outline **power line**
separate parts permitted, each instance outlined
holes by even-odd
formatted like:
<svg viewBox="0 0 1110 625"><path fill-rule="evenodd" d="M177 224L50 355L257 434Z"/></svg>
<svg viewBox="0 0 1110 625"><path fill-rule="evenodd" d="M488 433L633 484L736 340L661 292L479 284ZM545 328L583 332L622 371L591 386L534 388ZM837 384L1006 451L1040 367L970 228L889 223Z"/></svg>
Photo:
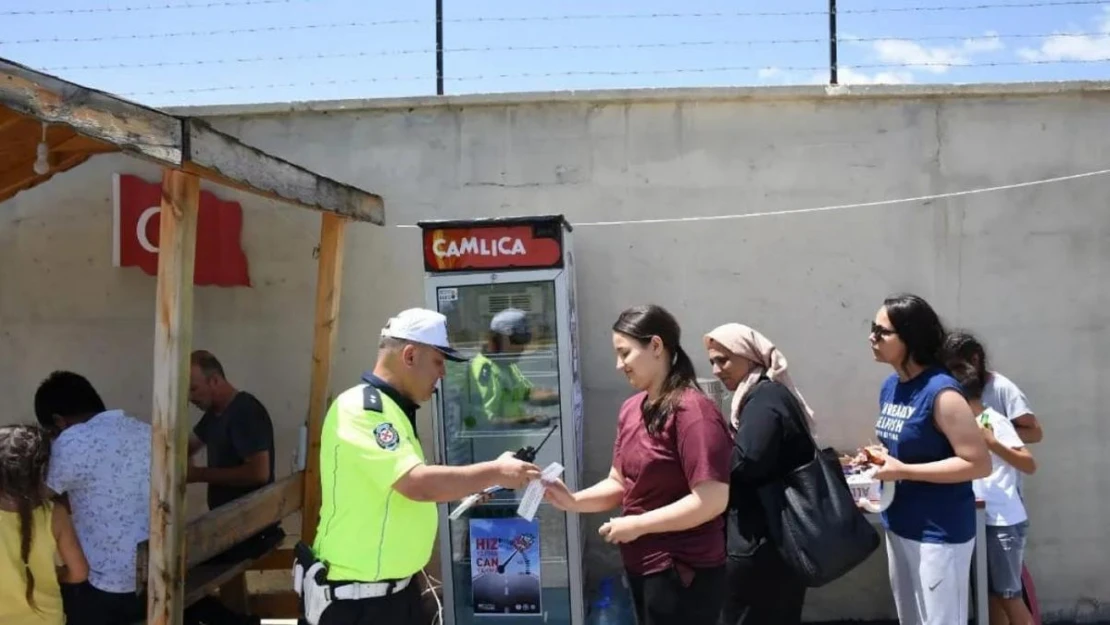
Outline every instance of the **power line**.
<svg viewBox="0 0 1110 625"><path fill-rule="evenodd" d="M0 11L0 16L32 16L65 15L136 12L166 10L205 9L259 5L290 4L294 2L304 2L313 0L214 0L209 2L184 4L153 4L117 7L105 7L62 9L46 9L14 10Z"/></svg>
<svg viewBox="0 0 1110 625"><path fill-rule="evenodd" d="M1000 192L1074 181L1089 178L1110 175L1110 168L1015 183L909 197L863 202L761 212L700 216L589 222L575 222L573 227L618 226L687 223L787 216L794 215L913 203L924 203L938 200ZM419 226L412 224L398 224L393 227L405 229L414 229Z"/></svg>
<svg viewBox="0 0 1110 625"><path fill-rule="evenodd" d="M1105 0L1061 0L1057 1L1010 3L989 3L969 5L947 5L869 8L859 9L838 9L837 14L863 14L913 12L948 11L958 11L962 12L997 9L1054 7L1059 6L1094 6L1110 4Z"/></svg>
<svg viewBox="0 0 1110 625"><path fill-rule="evenodd" d="M621 19L701 18L744 17L795 17L828 15L826 10L796 10L792 11L765 11L621 14L571 14L540 16L492 16L445 19L444 23L516 22ZM1000 9L1040 8L1070 6L1096 6L1110 4L1107 0L1041 0L1036 1L1013 3L985 3L970 5L957 4L839 9L837 14L869 14L942 11L957 11L961 12ZM313 0L214 0L209 2L190 4L139 5L128 7L105 7L74 9L30 10L18 10L0 11L0 16L21 16L108 13L180 9L195 9L304 2ZM365 25L425 24L430 20L416 19L362 22Z"/></svg>
<svg viewBox="0 0 1110 625"><path fill-rule="evenodd" d="M742 71L775 70L789 72L827 71L827 66L733 66L644 70L594 70L492 74L449 77L449 81L460 82L500 79L578 77L583 76L606 76L610 77L718 73ZM342 84L426 81L435 77L426 75L355 78L348 77L319 81L202 87L195 88L123 93L118 95L129 96L188 94L227 91L245 91L266 89L316 87ZM988 62L960 64L931 62L891 64L860 64L844 67L848 69L861 70L937 67L994 67L1061 64L1088 64L1110 62L1110 57L1096 59L1036 60Z"/></svg>
<svg viewBox="0 0 1110 625"><path fill-rule="evenodd" d="M247 57L145 62L57 66L39 68L49 72L130 69L239 64L263 62L279 62L398 56L435 53L435 48L417 48L388 50ZM722 46L743 46L797 44L824 44L828 40L823 38L799 38L791 39L710 40L705 41L656 42L627 44L567 44L524 46L496 46L449 48L442 52L449 54L491 52L513 52L656 49ZM854 37L842 39L848 42L858 43L896 40L917 42L934 41L964 41L1010 39L1038 39L1048 37L1079 37L1106 36L1099 31L1062 34L1052 33L931 36L908 39L887 36L883 37Z"/></svg>
<svg viewBox="0 0 1110 625"><path fill-rule="evenodd" d="M988 187L984 187L912 197L795 209L739 214L613 221L606 221L575 223L574 227L629 225L716 221L792 215L912 203L928 202L940 199L948 199L1067 182L1110 174L1110 169L1101 169L1074 174ZM397 227L416 227L405 225L400 225Z"/></svg>

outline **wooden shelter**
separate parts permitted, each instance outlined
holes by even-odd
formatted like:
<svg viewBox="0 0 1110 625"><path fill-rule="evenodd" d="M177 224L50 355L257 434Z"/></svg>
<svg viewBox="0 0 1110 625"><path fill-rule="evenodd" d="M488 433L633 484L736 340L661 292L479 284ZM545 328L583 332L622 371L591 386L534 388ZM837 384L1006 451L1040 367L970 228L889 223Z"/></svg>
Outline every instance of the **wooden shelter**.
<svg viewBox="0 0 1110 625"><path fill-rule="evenodd" d="M384 209L381 197L313 172L251 146L195 118L175 116L44 74L0 57L0 202L46 181L97 154L120 152L161 165L163 173L154 345L151 463L150 538L140 549L138 584L146 586L148 624L180 625L184 606L214 587L240 576L251 562L205 568L200 564L259 530L294 513L302 511L302 538L311 542L319 513L318 435L328 399L329 376L338 321L345 225L352 220L384 225ZM201 179L323 213L320 234L311 378L307 407L309 439L307 469L187 523L185 517L188 421L186 409L192 329L194 255ZM47 145L45 172L38 151L40 142Z"/></svg>

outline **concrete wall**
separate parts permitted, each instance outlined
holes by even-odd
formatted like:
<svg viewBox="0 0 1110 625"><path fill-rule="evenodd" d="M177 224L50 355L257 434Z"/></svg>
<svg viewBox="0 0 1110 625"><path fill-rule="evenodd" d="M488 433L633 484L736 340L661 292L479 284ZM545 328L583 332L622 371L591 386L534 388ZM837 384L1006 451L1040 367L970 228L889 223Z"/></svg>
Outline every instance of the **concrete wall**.
<svg viewBox="0 0 1110 625"><path fill-rule="evenodd" d="M568 94L282 106L205 111L217 126L279 155L378 192L386 199L389 228L356 225L349 236L335 388L351 385L374 358L377 331L391 312L423 302L418 230L393 227L429 218L564 212L572 223L754 213L918 196L1027 181L1098 169L1110 163L1110 86L1090 85L877 89L832 95L819 88ZM607 471L617 406L631 391L613 366L608 328L621 308L653 301L670 308L684 324L686 349L698 355L701 332L732 319L755 326L779 343L830 444L854 446L872 438L878 384L890 370L871 361L866 336L869 322L885 294L906 289L925 295L952 325L971 327L985 337L997 367L1025 389L1045 426L1046 442L1033 448L1042 470L1026 482L1032 521L1029 561L1046 611L1077 620L1110 616L1110 585L1103 566L1109 496L1105 383L1110 368L1106 274L1110 271L1110 178L1091 177L1070 182L932 201L724 221L579 227L576 232L589 481ZM34 385L54 367L85 371L114 405L149 413L153 279L136 271L111 268L111 173L124 170L157 179L154 169L128 158L102 156L0 206L0 396L9 398L1 422L29 418ZM245 206L244 241L255 289L197 289L195 343L221 355L233 381L261 396L275 417L279 435L278 466L287 472L295 434L306 409L318 216L220 190ZM847 578L810 594L809 618L879 618L893 613L881 553ZM617 564L616 552L592 542L589 565L595 573Z"/></svg>

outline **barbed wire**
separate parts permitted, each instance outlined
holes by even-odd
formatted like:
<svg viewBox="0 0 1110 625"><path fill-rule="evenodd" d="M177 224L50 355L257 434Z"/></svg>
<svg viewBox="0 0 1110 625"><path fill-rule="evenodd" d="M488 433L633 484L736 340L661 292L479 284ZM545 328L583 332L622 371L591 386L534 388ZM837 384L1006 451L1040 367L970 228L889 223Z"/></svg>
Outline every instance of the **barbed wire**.
<svg viewBox="0 0 1110 625"><path fill-rule="evenodd" d="M36 9L0 11L0 16L32 16L65 15L138 12L164 10L206 9L258 5L290 4L296 2L310 2L314 0L213 0L208 2L179 4L153 4L117 7L104 7L61 9Z"/></svg>
<svg viewBox="0 0 1110 625"><path fill-rule="evenodd" d="M306 54L146 62L51 66L38 68L50 72L133 69L240 64L263 62L281 62L399 56L436 53L434 46L422 48L330 53L310 53ZM796 38L784 39L713 40L700 41L594 44L566 44L523 46L493 46L446 48L442 51L446 54L493 52L576 51L591 50L630 50L725 46L740 46L800 44L828 44L828 38ZM1049 33L994 34L976 35L945 35L918 37L908 39L888 36L880 37L845 37L840 40L849 43L861 43L898 40L915 42L995 40L1002 39L1038 39L1048 37L1110 37L1103 32L1079 32L1065 34Z"/></svg>
<svg viewBox="0 0 1110 625"><path fill-rule="evenodd" d="M738 17L779 17L828 15L827 10L795 10L791 11L764 11L624 14L571 14L540 16L497 16L454 18L443 19L445 23L513 22L615 19L702 18ZM947 11L967 12L984 10L1057 7L1066 6L1093 6L1110 4L1105 0L1038 0L1029 2L931 5L894 7L846 8L836 10L838 15ZM199 9L268 4L287 4L295 2L310 2L314 0L214 0L209 2L189 4L153 4L124 7L104 7L69 9L37 9L0 11L0 16L25 16L106 13L185 9ZM367 25L391 25L429 23L435 20L419 19L402 19L370 22L363 22Z"/></svg>
<svg viewBox="0 0 1110 625"><path fill-rule="evenodd" d="M188 37L202 37L220 35L249 34L303 30L346 28L353 28L380 25L376 22L339 22L333 23L221 29L202 31L184 31L164 33L140 33L117 35L109 35L90 37L66 37L38 38L4 41L0 39L0 45L17 45L59 43L95 43L113 41L140 40Z"/></svg>
<svg viewBox="0 0 1110 625"><path fill-rule="evenodd" d="M739 65L734 66L640 70L591 70L547 72L529 72L445 77L446 82L463 82L500 79L551 78L593 76L614 77L717 73L744 71L775 70L781 72L828 72L828 65L802 66ZM267 89L315 87L348 84L398 82L434 80L433 75L418 75L351 78L347 77L330 80L246 85L242 84L154 91L128 92L118 94L126 97L157 95L188 94L228 91L247 91ZM840 66L840 70L864 70L924 68L928 67L965 68L1068 64L1089 64L1110 62L1110 57L1094 59L1030 60L969 63L964 64L931 62L887 64L856 64Z"/></svg>

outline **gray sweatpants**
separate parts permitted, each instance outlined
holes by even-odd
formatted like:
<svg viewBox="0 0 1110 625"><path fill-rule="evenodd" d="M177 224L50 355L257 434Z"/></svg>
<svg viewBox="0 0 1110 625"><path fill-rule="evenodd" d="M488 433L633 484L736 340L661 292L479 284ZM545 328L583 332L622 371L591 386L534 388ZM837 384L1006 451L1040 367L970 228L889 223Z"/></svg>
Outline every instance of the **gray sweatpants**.
<svg viewBox="0 0 1110 625"><path fill-rule="evenodd" d="M968 622L970 570L974 547L974 539L962 544L924 543L908 539L886 532L889 577L900 625L949 625Z"/></svg>

